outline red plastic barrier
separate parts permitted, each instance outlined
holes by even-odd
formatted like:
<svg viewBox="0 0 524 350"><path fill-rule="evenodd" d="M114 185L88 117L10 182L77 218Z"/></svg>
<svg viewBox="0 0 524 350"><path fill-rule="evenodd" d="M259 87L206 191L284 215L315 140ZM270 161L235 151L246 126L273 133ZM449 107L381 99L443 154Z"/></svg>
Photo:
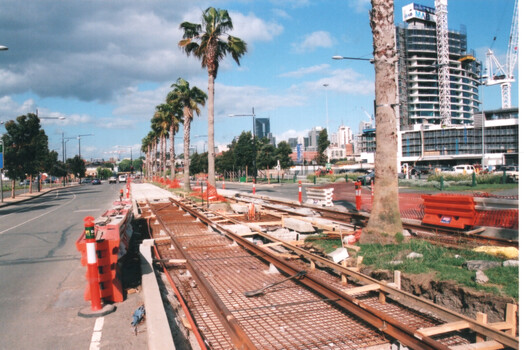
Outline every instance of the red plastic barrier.
<svg viewBox="0 0 524 350"><path fill-rule="evenodd" d="M98 280L100 287L100 295L105 301L114 302L123 302L123 292L118 261L127 251L132 231L130 226L131 218L131 206L122 207L120 206L107 211L95 223L96 241L95 246L96 250L98 273ZM83 266L87 265L86 241L83 233L76 242L77 250L82 253L81 262ZM91 300L91 292L88 285L84 294L85 300Z"/></svg>
<svg viewBox="0 0 524 350"><path fill-rule="evenodd" d="M421 223L463 229L474 225L476 216L475 204L473 197L469 196L438 194L436 195L422 195L424 202L424 216Z"/></svg>

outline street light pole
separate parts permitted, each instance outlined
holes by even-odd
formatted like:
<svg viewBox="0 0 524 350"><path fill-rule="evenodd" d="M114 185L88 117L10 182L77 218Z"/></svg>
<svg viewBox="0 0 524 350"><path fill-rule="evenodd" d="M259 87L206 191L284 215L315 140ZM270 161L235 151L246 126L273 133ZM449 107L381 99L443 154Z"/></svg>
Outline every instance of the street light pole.
<svg viewBox="0 0 524 350"><path fill-rule="evenodd" d="M77 135L78 141L79 152L78 153L80 159L81 157L81 148L80 143L81 137L88 136L92 136L95 134L83 134L81 135Z"/></svg>
<svg viewBox="0 0 524 350"><path fill-rule="evenodd" d="M252 113L250 114L230 114L229 117L252 116L253 120L253 153L254 151L253 164L254 173L253 175L255 183L256 183L257 172L256 155L257 157L256 140L256 123L255 125L256 120L256 116L254 111L254 107L252 107Z"/></svg>
<svg viewBox="0 0 524 350"><path fill-rule="evenodd" d="M326 130L328 137L328 141L329 139L329 126L328 109L328 104L327 87L330 85L326 83L323 84L323 86L326 88L325 91L326 111Z"/></svg>

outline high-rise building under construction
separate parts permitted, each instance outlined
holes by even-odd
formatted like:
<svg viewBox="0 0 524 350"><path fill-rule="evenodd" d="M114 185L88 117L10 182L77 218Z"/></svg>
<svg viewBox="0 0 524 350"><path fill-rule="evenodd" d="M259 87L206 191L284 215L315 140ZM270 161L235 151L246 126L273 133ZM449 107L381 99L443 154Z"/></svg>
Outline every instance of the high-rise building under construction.
<svg viewBox="0 0 524 350"><path fill-rule="evenodd" d="M439 84L443 85L442 76L439 81L439 65L438 58L436 17L434 8L412 3L403 7L402 12L403 23L397 26L398 74L400 130L408 130L415 124L446 124L456 125L473 123L473 115L479 112L479 80L481 73L481 64L476 60L475 53L467 51L467 35L464 28L460 31L448 31L449 69L449 97L450 119L445 123L442 114L441 98L439 94Z"/></svg>

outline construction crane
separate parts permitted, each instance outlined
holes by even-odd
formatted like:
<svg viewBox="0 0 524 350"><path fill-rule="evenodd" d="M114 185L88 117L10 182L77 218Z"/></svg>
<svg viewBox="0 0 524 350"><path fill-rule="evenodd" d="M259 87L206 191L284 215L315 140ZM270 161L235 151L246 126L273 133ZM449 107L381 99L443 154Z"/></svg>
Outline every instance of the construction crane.
<svg viewBox="0 0 524 350"><path fill-rule="evenodd" d="M439 109L442 126L451 126L451 104L450 81L449 51L447 9L447 0L435 0L436 31L437 45L437 57L439 96Z"/></svg>
<svg viewBox="0 0 524 350"><path fill-rule="evenodd" d="M502 109L511 108L511 83L515 81L514 71L518 56L518 0L515 0L512 22L505 66L501 65L491 49L488 49L486 54L487 58L487 75L484 83L488 86L500 84L501 86Z"/></svg>

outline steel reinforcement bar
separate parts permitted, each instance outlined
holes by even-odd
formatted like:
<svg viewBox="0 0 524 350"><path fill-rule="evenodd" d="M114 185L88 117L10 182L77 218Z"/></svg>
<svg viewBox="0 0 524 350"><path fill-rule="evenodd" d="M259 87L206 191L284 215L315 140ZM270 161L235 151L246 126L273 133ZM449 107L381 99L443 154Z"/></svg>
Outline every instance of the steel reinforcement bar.
<svg viewBox="0 0 524 350"><path fill-rule="evenodd" d="M256 231L256 234L269 241L276 242L280 245L293 252L300 257L329 268L338 273L343 274L365 285L380 285L380 290L388 294L391 299L407 305L428 311L436 315L446 322L468 322L468 328L486 337L512 348L518 348L519 343L518 339L508 334L460 314L440 306L424 298L418 297L389 285L376 280L366 275L343 266L325 258L266 234L252 227L251 229ZM246 241L248 245L253 245L256 250L261 252L266 256L268 255L267 251L263 250L235 234L226 228L214 222L201 214L196 213L202 221L208 222L212 226L223 231L227 232L230 237L239 243ZM233 218L228 218L229 221L243 223ZM217 212L212 212L216 216L222 216ZM172 201L178 205L182 204L176 201Z"/></svg>
<svg viewBox="0 0 524 350"><path fill-rule="evenodd" d="M311 276L305 276L300 282L337 303L340 306L404 344L414 349L444 349L448 347L429 337L422 334L416 330L401 323L381 311L367 305L338 289L334 288ZM326 259L319 257L288 244L281 242L285 247L296 251L298 255L318 262L331 268L336 271L341 271L347 275L370 284L380 284L382 290L390 294L391 299L400 300L407 304L422 307L441 316L446 320L467 322L469 328L509 347L518 348L518 339L458 314L442 308L422 298L415 297L398 289L390 287L362 274L345 268ZM270 254L266 250L235 234L222 225L218 224L199 212L193 210L181 202L171 199L173 203L216 230L223 232L246 249L274 265L290 276L300 272L297 268L277 257ZM221 303L217 296L211 291L210 295L217 298L217 310L227 322L231 321L233 332L240 343L247 337L233 317ZM202 285L209 286L203 277L199 276L203 281ZM275 239L260 233L256 233L270 239Z"/></svg>

